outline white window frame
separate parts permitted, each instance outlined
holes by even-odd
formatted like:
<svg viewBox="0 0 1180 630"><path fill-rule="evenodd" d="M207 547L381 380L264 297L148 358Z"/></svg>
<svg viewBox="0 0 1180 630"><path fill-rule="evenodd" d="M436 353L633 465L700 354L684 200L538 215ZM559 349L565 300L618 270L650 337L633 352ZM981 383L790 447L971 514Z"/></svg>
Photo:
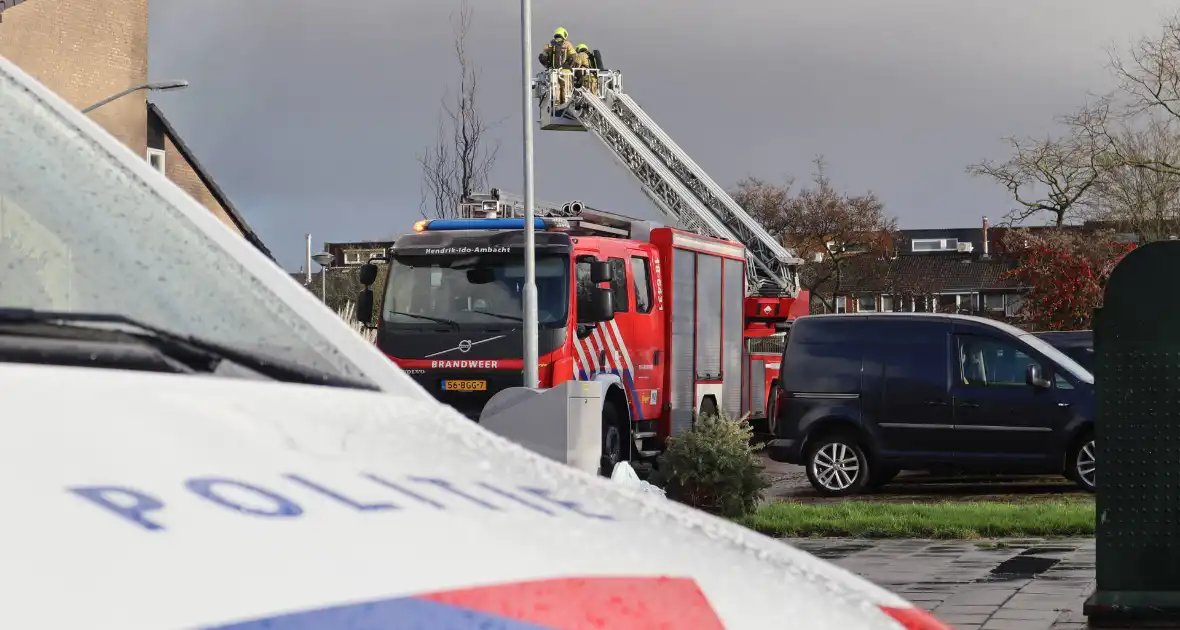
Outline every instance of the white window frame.
<svg viewBox="0 0 1180 630"><path fill-rule="evenodd" d="M858 312L877 312L877 306L876 297L872 295L866 295L864 296L858 296L857 301L857 308ZM872 308L868 309L863 308L863 304L862 300L866 299L872 300Z"/></svg>
<svg viewBox="0 0 1180 630"><path fill-rule="evenodd" d="M381 255L383 251L378 249L353 249L349 250L345 250L343 264L346 265L362 265Z"/></svg>
<svg viewBox="0 0 1180 630"><path fill-rule="evenodd" d="M844 296L836 296L835 301L836 313L847 313L847 298Z"/></svg>
<svg viewBox="0 0 1180 630"><path fill-rule="evenodd" d="M911 244L911 251L918 252L941 251L956 251L959 242L957 238L937 238L931 239L912 239Z"/></svg>
<svg viewBox="0 0 1180 630"><path fill-rule="evenodd" d="M165 173L166 159L166 151L161 149L147 148L145 158L150 165L162 174ZM158 167L153 162L153 158L158 158Z"/></svg>
<svg viewBox="0 0 1180 630"><path fill-rule="evenodd" d="M895 312L895 306L894 297L891 295L886 295L882 294L880 297L881 312Z"/></svg>

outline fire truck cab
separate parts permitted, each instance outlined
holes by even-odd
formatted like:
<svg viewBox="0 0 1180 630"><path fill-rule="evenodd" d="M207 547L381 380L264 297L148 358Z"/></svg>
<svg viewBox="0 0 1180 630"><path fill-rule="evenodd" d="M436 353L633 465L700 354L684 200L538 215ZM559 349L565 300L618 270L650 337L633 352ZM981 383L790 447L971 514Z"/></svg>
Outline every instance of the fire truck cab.
<svg viewBox="0 0 1180 630"><path fill-rule="evenodd" d="M528 386L548 389L568 380L594 380L603 383L603 468L608 472L618 460L646 464L662 450L666 438L690 429L696 414L764 415L772 373L747 350L747 323L753 336L773 332L771 324L800 314L793 298L753 298L756 314L773 306L763 317L747 317L746 250L740 244L608 213L580 208L564 217L539 217L534 221L538 320L539 382ZM524 219L495 217L421 221L389 251L385 296L377 314L377 346L435 397L476 421L492 395L507 388L524 386L522 356ZM370 263L360 274L366 286L359 299L358 313L371 314L376 266Z"/></svg>

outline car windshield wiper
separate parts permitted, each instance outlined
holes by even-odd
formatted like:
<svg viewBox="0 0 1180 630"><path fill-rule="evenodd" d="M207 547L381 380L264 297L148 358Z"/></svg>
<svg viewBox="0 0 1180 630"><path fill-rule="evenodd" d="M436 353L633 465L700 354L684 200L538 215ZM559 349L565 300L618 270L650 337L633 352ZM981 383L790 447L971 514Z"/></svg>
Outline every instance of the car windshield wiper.
<svg viewBox="0 0 1180 630"><path fill-rule="evenodd" d="M227 361L279 381L375 390L380 388L364 381L331 374L286 360L277 359L257 352L240 350L193 336L176 333L145 323L121 314L94 312L72 312L0 307L0 332L12 333L12 326L35 325L43 328L33 336L42 334L46 329L58 332L109 332L122 333L190 366L197 366L204 371L213 372L221 361ZM102 324L115 324L132 330L122 331L102 326Z"/></svg>
<svg viewBox="0 0 1180 630"><path fill-rule="evenodd" d="M444 324L450 326L456 330L460 329L458 322L448 319L400 311L388 311L388 313L410 317L434 322Z"/></svg>
<svg viewBox="0 0 1180 630"><path fill-rule="evenodd" d="M472 310L470 312L483 314L504 319L521 322L524 320L521 317L507 314L504 314L481 310Z"/></svg>

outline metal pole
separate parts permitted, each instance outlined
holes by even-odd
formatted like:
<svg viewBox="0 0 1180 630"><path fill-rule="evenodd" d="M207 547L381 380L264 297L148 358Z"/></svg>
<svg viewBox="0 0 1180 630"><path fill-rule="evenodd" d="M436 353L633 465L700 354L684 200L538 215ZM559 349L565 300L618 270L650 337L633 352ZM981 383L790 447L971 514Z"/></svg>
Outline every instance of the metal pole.
<svg viewBox="0 0 1180 630"><path fill-rule="evenodd" d="M188 86L188 82L184 80L177 81L168 81L147 83L130 87L97 102L81 110L82 113L88 113L100 107L134 92L142 90L154 90L161 91L183 89Z"/></svg>
<svg viewBox="0 0 1180 630"><path fill-rule="evenodd" d="M327 266L322 264L321 268L322 290L322 300L326 305L326 288Z"/></svg>
<svg viewBox="0 0 1180 630"><path fill-rule="evenodd" d="M525 283L523 289L524 346L523 351L524 387L539 387L538 362L538 304L535 278L534 231L534 176L532 116L533 112L531 70L531 0L521 0L521 28L523 99L522 103L525 227Z"/></svg>

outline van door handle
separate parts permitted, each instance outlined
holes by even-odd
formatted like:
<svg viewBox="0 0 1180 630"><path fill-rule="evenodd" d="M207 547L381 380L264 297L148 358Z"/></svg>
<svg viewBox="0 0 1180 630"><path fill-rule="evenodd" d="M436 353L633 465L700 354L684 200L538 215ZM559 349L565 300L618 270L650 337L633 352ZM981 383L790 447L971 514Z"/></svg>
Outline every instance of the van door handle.
<svg viewBox="0 0 1180 630"><path fill-rule="evenodd" d="M934 406L946 406L949 404L945 401L937 400L928 400L925 405Z"/></svg>
<svg viewBox="0 0 1180 630"><path fill-rule="evenodd" d="M957 406L964 408L978 408L980 404L972 402L962 402Z"/></svg>
<svg viewBox="0 0 1180 630"><path fill-rule="evenodd" d="M1057 405L1059 407L1070 407L1071 405L1070 403L1066 402L1058 402Z"/></svg>

